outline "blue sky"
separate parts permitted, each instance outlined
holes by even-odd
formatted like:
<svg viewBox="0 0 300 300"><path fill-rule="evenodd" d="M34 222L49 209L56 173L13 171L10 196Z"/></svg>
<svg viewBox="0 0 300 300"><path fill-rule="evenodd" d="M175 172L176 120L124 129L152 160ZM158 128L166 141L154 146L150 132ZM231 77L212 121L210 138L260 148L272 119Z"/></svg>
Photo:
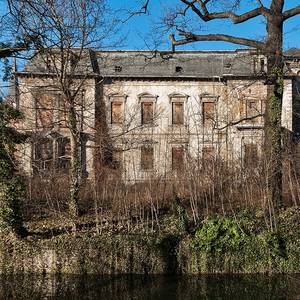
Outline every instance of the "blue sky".
<svg viewBox="0 0 300 300"><path fill-rule="evenodd" d="M114 49L151 50L157 49L163 50L171 48L168 38L169 32L162 32L161 27L161 20L170 7L175 7L181 2L178 0L150 0L149 13L137 16L134 16L122 24L122 29L120 32L126 39ZM190 14L189 16L193 21L193 27L196 33L221 33L256 39L262 39L265 35L265 25L262 18L256 18L239 25L234 25L229 21L213 21L206 23L201 22ZM287 49L292 47L296 47L300 48L300 16L296 16L286 22L284 28L284 48ZM228 43L218 42L198 42L176 48L182 50L230 50L242 47L241 46ZM119 10L119 16L125 21L128 17L128 11L133 11L145 0L110 0L109 2L113 8ZM253 0L242 0L243 5L239 12L241 13L250 9L257 1ZM297 5L298 0L286 0L285 10ZM5 4L6 0L0 0L0 14L3 15L6 9ZM6 84L0 80L0 90L7 92ZM271 0L261 0L267 5ZM3 75L0 68L0 77ZM2 37L6 32L2 31ZM214 0L218 2L223 0Z"/></svg>
<svg viewBox="0 0 300 300"><path fill-rule="evenodd" d="M168 41L168 33L162 34L155 28L158 26L162 16L166 13L168 7L173 7L179 4L180 0L150 0L149 14L132 17L124 26L123 32L128 33L125 43L119 47L122 49L152 49L156 35L160 35L159 49L169 49L170 45ZM238 25L234 25L229 21L213 21L206 23L200 22L195 26L202 28L197 32L212 33L221 33L253 38L257 38L262 39L265 35L265 25L262 18L255 18L243 24ZM296 16L285 23L284 29L285 33L284 38L284 45L285 49L293 47L300 47L300 16ZM178 49L212 50L235 49L241 46L220 42L200 42L182 46ZM144 0L111 0L112 4L114 8L128 8L129 11L132 7L136 7ZM243 5L240 11L241 13L254 6L250 4L257 1L246 0L242 0ZM285 10L295 6L300 1L290 0L286 0ZM266 5L271 1L263 1Z"/></svg>

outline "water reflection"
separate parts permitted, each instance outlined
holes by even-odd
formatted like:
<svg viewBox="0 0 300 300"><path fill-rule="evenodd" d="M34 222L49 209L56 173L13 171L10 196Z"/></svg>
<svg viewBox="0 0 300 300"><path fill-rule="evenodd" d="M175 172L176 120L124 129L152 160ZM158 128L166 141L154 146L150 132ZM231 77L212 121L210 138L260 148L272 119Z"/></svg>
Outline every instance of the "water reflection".
<svg viewBox="0 0 300 300"><path fill-rule="evenodd" d="M103 299L107 300L114 299L123 300L132 299L141 299L145 300L152 299L176 300L199 299L253 299L257 300L262 299L300 299L300 275L282 275L278 276L248 275L244 276L236 275L178 276L179 277L163 276L140 276L136 275L128 276L123 275L117 276L96 276L92 275L72 276L48 276L26 275L15 275L13 276L4 276L0 277L0 299Z"/></svg>

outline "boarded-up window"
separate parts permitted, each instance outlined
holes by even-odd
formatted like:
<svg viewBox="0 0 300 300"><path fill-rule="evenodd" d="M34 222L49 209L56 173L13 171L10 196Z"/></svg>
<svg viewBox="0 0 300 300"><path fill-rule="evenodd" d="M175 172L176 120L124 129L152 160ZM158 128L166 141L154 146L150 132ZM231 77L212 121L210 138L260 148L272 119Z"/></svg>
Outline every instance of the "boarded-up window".
<svg viewBox="0 0 300 300"><path fill-rule="evenodd" d="M246 118L254 118L251 121L253 122L258 121L259 118L257 117L261 112L260 105L260 101L259 101L255 99L247 99L246 102Z"/></svg>
<svg viewBox="0 0 300 300"><path fill-rule="evenodd" d="M172 102L172 124L179 125L185 124L184 123L184 103L182 102Z"/></svg>
<svg viewBox="0 0 300 300"><path fill-rule="evenodd" d="M35 96L36 106L36 123L37 127L42 128L49 128L53 127L53 111L54 113L53 100L54 96L52 95L48 95L45 91L45 94L40 94Z"/></svg>
<svg viewBox="0 0 300 300"><path fill-rule="evenodd" d="M114 124L122 124L123 122L123 102L119 101L115 101L111 102L111 123Z"/></svg>
<svg viewBox="0 0 300 300"><path fill-rule="evenodd" d="M184 166L184 148L173 147L172 150L172 170L183 170Z"/></svg>
<svg viewBox="0 0 300 300"><path fill-rule="evenodd" d="M212 145L208 146L204 146L202 149L202 158L204 162L209 161L210 161L214 160L215 156L215 150L214 146L210 146Z"/></svg>
<svg viewBox="0 0 300 300"><path fill-rule="evenodd" d="M252 144L245 144L244 147L244 165L248 167L252 166L256 166L258 162L259 158L258 153L258 148L257 144L250 143Z"/></svg>
<svg viewBox="0 0 300 300"><path fill-rule="evenodd" d="M211 126L215 121L215 102L204 102L202 103L203 115L203 125L206 126L206 125Z"/></svg>
<svg viewBox="0 0 300 300"><path fill-rule="evenodd" d="M142 147L141 150L141 169L144 170L152 170L154 166L154 151L153 147Z"/></svg>
<svg viewBox="0 0 300 300"><path fill-rule="evenodd" d="M154 109L154 103L152 102L142 102L141 104L142 124L151 124L153 123Z"/></svg>
<svg viewBox="0 0 300 300"><path fill-rule="evenodd" d="M71 148L71 146L69 138L62 138L57 140L58 150L58 159L57 164L58 162L58 168L62 170L69 170L70 166Z"/></svg>
<svg viewBox="0 0 300 300"><path fill-rule="evenodd" d="M34 159L33 164L34 172L37 173L43 170L49 170L52 168L53 158L53 141L50 139L44 139L37 141L34 145Z"/></svg>

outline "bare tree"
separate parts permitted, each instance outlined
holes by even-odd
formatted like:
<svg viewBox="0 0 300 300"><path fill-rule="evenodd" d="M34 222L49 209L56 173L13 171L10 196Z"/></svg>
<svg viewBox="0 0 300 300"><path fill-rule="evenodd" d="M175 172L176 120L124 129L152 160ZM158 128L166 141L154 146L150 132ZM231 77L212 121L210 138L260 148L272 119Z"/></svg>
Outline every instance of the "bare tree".
<svg viewBox="0 0 300 300"><path fill-rule="evenodd" d="M87 63L91 54L89 48L94 47L100 48L104 46L104 41L107 36L112 37L112 33L116 30L114 17L110 14L105 0L19 0L8 0L10 12L18 22L22 32L33 34L40 37L35 43L35 56L36 64L42 64L48 67L47 73L44 84L52 87L59 96L59 105L58 110L67 116L65 122L70 134L71 148L71 158L69 195L69 208L70 216L73 221L74 231L76 227L76 219L78 215L78 204L82 170L81 153L83 129L83 115L87 115L91 110L90 103L86 103L84 85L94 72L93 68Z"/></svg>
<svg viewBox="0 0 300 300"><path fill-rule="evenodd" d="M170 13L164 19L169 29L176 29L178 38L173 34L170 35L170 40L174 48L177 46L202 41L222 41L254 48L267 57L267 73L265 77L268 88L268 99L266 104L265 121L265 150L269 176L268 191L269 199L278 208L282 203L282 137L281 118L284 74L283 69L284 65L283 56L283 26L286 21L295 16L300 14L300 5L296 5L288 10L284 10L285 0L259 1L261 0L252 1L252 8L249 8L246 12L239 14L239 9L243 1L237 0L228 1L214 0L176 0L179 5ZM264 40L254 39L219 33L213 34L197 34L197 29L187 30L193 27L192 17L196 17L196 21L197 28L203 23L224 19L230 21L234 24L244 23L257 17L263 17L266 25L266 36ZM149 9L150 1L144 1L143 8L138 13L143 13Z"/></svg>

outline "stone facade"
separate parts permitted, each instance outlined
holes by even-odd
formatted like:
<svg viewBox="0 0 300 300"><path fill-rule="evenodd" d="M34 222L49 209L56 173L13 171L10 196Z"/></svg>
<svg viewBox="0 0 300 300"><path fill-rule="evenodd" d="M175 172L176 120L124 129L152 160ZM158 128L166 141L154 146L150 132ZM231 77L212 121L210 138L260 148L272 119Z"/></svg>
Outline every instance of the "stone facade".
<svg viewBox="0 0 300 300"><path fill-rule="evenodd" d="M242 166L249 157L260 157L262 149L264 121L263 117L267 95L267 87L265 83L266 60L252 49L220 52L182 52L176 53L162 52L156 53L128 51L114 51L108 52L88 51L84 63L84 82L79 96L78 121L82 135L82 158L83 172L91 178L99 172L94 153L100 149L107 153L111 168L120 170L124 179L128 181L144 180L151 177L167 177L171 174L180 173L183 168L193 165L200 166L213 159L239 162ZM24 170L33 175L35 167L48 172L47 161L53 166L67 170L69 157L67 116L54 75L43 67L43 62L36 59L25 68L24 72L19 72L19 105L25 116L25 121L18 125L23 130L30 133L32 137L22 150L22 161ZM298 128L297 104L299 100L298 91L298 64L290 57L291 64L287 64L287 73L284 83L282 126L290 132L297 134ZM42 141L51 142L44 145Z"/></svg>

